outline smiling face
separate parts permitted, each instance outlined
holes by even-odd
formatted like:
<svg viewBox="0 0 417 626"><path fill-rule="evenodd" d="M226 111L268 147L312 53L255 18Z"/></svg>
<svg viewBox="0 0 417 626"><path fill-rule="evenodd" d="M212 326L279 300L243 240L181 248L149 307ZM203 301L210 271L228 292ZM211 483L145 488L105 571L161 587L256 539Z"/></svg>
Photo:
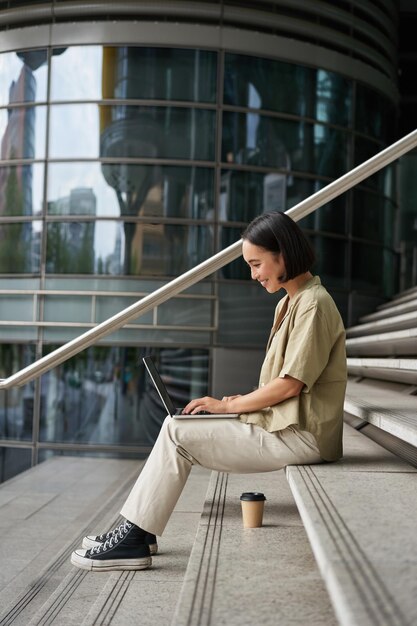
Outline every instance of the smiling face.
<svg viewBox="0 0 417 626"><path fill-rule="evenodd" d="M270 293L274 293L285 286L283 278L285 277L286 271L281 253L273 253L261 247L254 245L244 238L242 249L244 259L249 266L251 271L251 278L260 282L263 287Z"/></svg>

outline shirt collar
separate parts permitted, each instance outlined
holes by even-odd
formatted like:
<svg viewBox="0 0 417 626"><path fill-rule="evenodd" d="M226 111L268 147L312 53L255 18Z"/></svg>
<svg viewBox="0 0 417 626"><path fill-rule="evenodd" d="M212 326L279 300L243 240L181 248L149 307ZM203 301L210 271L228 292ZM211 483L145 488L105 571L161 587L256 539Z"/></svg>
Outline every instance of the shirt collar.
<svg viewBox="0 0 417 626"><path fill-rule="evenodd" d="M288 306L291 307L298 297L302 292L317 285L321 285L321 281L319 276L313 276L313 277L304 283L295 293L293 298L289 299L289 303Z"/></svg>

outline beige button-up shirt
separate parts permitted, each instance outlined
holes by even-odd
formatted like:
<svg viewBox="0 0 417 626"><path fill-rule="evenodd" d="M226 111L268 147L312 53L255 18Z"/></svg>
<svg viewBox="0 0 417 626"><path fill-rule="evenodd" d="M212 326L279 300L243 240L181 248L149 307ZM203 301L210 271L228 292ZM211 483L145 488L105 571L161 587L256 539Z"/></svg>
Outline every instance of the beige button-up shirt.
<svg viewBox="0 0 417 626"><path fill-rule="evenodd" d="M320 278L315 276L304 284L290 300L288 295L278 303L265 359L261 369L259 387L278 377L290 376L304 382L304 387L300 395L259 411L243 414L239 417L244 422L258 425L270 432L281 430L290 425L296 425L302 430L307 430L315 436L322 458L328 461L334 461L342 456L343 407L347 376L345 344L345 331L341 317L333 300L321 283Z"/></svg>

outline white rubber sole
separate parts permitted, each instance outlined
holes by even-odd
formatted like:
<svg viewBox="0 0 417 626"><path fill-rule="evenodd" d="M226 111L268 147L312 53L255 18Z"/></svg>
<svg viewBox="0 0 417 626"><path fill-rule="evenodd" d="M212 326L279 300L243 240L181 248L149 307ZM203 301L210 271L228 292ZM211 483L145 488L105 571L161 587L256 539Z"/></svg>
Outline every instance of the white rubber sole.
<svg viewBox="0 0 417 626"><path fill-rule="evenodd" d="M101 544L99 543L101 542L94 541L91 537L87 536L83 538L82 547L83 549L87 549L88 550ZM159 544L155 543L153 544L149 544L149 546L150 554L153 555L157 554L158 550L158 545Z"/></svg>
<svg viewBox="0 0 417 626"><path fill-rule="evenodd" d="M86 558L80 553L84 551L74 551L71 556L71 563L79 568L90 571L113 571L136 570L141 570L149 568L152 564L152 557L146 557L135 559L127 559L97 560Z"/></svg>

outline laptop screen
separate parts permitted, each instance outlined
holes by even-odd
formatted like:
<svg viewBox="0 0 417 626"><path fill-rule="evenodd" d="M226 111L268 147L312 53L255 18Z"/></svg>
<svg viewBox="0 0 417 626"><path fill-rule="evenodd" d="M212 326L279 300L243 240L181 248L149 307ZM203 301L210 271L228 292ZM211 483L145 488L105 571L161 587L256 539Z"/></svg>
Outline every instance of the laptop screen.
<svg viewBox="0 0 417 626"><path fill-rule="evenodd" d="M163 404L169 415L173 416L177 411L169 395L157 369L151 357L144 357L143 361L154 384L160 397Z"/></svg>

